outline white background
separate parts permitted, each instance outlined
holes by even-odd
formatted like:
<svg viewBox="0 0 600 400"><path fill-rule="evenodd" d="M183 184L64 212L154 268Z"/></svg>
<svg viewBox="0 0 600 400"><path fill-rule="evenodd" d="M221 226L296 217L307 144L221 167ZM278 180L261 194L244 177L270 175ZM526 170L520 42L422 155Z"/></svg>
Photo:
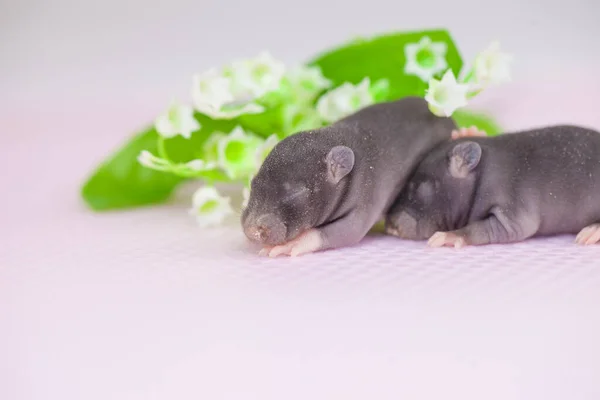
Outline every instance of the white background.
<svg viewBox="0 0 600 400"><path fill-rule="evenodd" d="M516 55L515 79L522 80L543 75L562 76L566 70L576 71L600 63L599 27L600 3L594 0L574 0L567 2L555 0L518 0L484 1L479 0L431 1L372 0L361 2L322 0L283 1L274 0L236 1L176 0L169 1L131 0L83 1L79 0L2 0L0 7L0 84L4 96L29 102L41 95L43 100L80 101L93 105L99 102L150 98L162 107L172 95L187 99L192 74L236 57L251 57L265 48L288 63L302 62L319 52L358 36L390 31L446 27L454 37L467 63L492 40L498 39L504 48Z"/></svg>

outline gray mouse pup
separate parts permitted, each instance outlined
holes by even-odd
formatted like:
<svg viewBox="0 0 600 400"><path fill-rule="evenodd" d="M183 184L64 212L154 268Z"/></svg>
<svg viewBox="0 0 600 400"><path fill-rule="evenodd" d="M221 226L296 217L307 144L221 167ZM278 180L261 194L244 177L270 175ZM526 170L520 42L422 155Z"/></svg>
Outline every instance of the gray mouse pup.
<svg viewBox="0 0 600 400"><path fill-rule="evenodd" d="M559 125L484 138L463 138L440 145L425 157L392 207L386 219L386 232L405 239L420 240L429 239L428 244L433 247L450 246L480 245L521 241L530 237L578 233L576 243L592 244L600 241L600 133L583 127L568 125Z"/></svg>
<svg viewBox="0 0 600 400"><path fill-rule="evenodd" d="M273 148L252 180L247 207L242 211L241 222L245 235L252 241L263 246L261 254L273 257L282 254L294 256L305 253L357 244L384 215L421 159L435 146L449 139L456 126L453 119L432 115L424 98L408 97L397 101L371 105L324 128L297 133L284 139Z"/></svg>

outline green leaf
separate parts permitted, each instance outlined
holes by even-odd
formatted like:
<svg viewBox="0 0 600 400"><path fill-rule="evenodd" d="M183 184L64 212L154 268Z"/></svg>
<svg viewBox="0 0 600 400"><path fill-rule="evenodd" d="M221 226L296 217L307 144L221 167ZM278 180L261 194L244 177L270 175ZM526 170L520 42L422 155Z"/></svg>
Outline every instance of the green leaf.
<svg viewBox="0 0 600 400"><path fill-rule="evenodd" d="M485 131L489 136L495 136L501 133L502 131L501 127L491 118L489 116L482 114L462 109L454 112L452 116L456 124L460 127L468 127L475 126L481 130Z"/></svg>
<svg viewBox="0 0 600 400"><path fill-rule="evenodd" d="M410 43L416 43L425 35L429 36L434 42L443 42L447 44L446 61L457 77L463 65L461 57L453 40L447 30L426 30L424 31L395 33L375 37L371 39L354 40L343 46L320 55L308 64L320 66L325 77L330 79L336 87L347 81L357 85L366 76L370 77L372 82L382 79L388 79L390 86L386 101L393 100L409 96L424 96L427 85L416 76L404 74L405 59L404 46Z"/></svg>
<svg viewBox="0 0 600 400"><path fill-rule="evenodd" d="M428 85L416 76L404 74L404 67L406 60L404 52L404 46L409 43L417 43L424 35L428 36L435 42L444 42L447 46L446 61L456 76L458 77L463 66L463 61L451 36L446 30L427 30L423 31L394 33L375 37L370 39L362 38L350 41L346 45L322 54L308 64L320 66L325 77L330 79L336 87L347 81L357 84L366 76L370 77L372 82L385 78L390 85L385 96L378 92L377 102L396 100L408 96L424 96ZM459 126L466 127L474 125L492 135L498 134L501 130L499 126L491 117L464 110L458 110L452 115Z"/></svg>
<svg viewBox="0 0 600 400"><path fill-rule="evenodd" d="M265 138L273 134L279 134L283 129L281 114L282 106L279 106L271 108L260 114L251 114L243 115L237 118L237 123L244 128L244 130L249 131L257 135Z"/></svg>
<svg viewBox="0 0 600 400"><path fill-rule="evenodd" d="M148 150L156 154L157 150L156 139L156 131L148 130L138 135L111 158L102 164L85 184L82 189L82 197L93 210L101 210L114 209L161 202L169 196L174 186L178 184L182 179L169 173L151 170L139 164L136 159L141 150Z"/></svg>
<svg viewBox="0 0 600 400"><path fill-rule="evenodd" d="M166 201L176 186L185 179L166 172L156 171L140 165L137 160L139 153L145 149L157 155L157 141L158 135L152 126L137 135L113 156L101 164L82 187L82 197L89 207L97 211L117 209L160 203ZM178 136L165 142L165 146L170 158L175 162L185 162L202 156L202 144L211 133L215 131L229 132L236 126L236 121L214 121L202 115L196 115L203 127L200 131L193 134L191 139L187 140ZM205 178L223 178L221 173L207 173Z"/></svg>
<svg viewBox="0 0 600 400"><path fill-rule="evenodd" d="M428 85L417 77L404 74L404 46L408 43L418 42L423 35L427 35L434 41L444 41L447 45L447 62L457 77L463 64L459 53L449 33L444 30L429 30L419 32L397 33L355 40L321 55L308 64L320 66L324 75L337 87L347 81L358 85L367 75L373 83L385 79L390 86L377 86L375 92L377 102L394 100L407 96L423 96ZM91 208L98 211L125 208L165 202L176 186L186 179L171 174L152 170L142 166L137 161L137 157L143 149L157 154L157 132L152 128L148 128L134 137L115 154L100 165L82 188L82 197ZM177 137L166 141L165 145L170 158L176 162L184 162L197 158L203 158L202 144L213 131L229 132L237 125L260 136L267 137L274 133L281 135L291 128L283 125L285 105L276 105L278 99L276 94L262 100L273 107L260 114L242 116L234 120L216 121L200 114L195 115L202 125L201 131L194 133L190 140ZM499 132L498 126L488 117L466 111L455 112L454 118L461 127L475 125L492 135ZM200 175L207 181L228 179L219 171L208 171Z"/></svg>

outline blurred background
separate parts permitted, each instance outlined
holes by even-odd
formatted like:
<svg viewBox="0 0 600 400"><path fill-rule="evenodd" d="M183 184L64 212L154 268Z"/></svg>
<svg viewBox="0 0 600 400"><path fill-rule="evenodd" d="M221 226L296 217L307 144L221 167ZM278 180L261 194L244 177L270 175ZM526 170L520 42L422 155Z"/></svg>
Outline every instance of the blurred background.
<svg viewBox="0 0 600 400"><path fill-rule="evenodd" d="M163 106L173 95L187 99L192 74L235 58L252 56L265 48L289 64L302 62L319 52L358 36L402 30L444 27L449 29L467 63L494 39L499 40L503 48L515 55L514 76L517 81L560 79L567 82L585 71L592 71L594 78L600 62L600 49L598 45L600 5L596 0L574 0L567 3L556 0L510 0L496 1L458 0L407 1L375 0L359 3L325 0L282 1L268 0L243 1L133 0L84 1L76 0L2 0L0 8L0 97L11 106L22 105L41 111L64 104L92 107L116 104Z"/></svg>
<svg viewBox="0 0 600 400"><path fill-rule="evenodd" d="M175 97L188 101L192 74L266 49L287 63L299 63L353 38L393 31L448 28L467 64L494 39L515 57L513 82L487 91L471 105L491 113L508 130L553 123L577 123L600 129L600 33L598 0L461 0L369 1L187 0L0 0L0 188L0 400L261 399L329 399L596 400L600 398L599 248L577 249L568 237L464 253L429 253L418 244L400 244L394 239L365 240L361 247L289 261L256 259L243 248L244 238L237 226L204 232L185 214L189 198L168 205L98 215L88 211L79 200L80 185L93 169L139 129L147 125Z"/></svg>

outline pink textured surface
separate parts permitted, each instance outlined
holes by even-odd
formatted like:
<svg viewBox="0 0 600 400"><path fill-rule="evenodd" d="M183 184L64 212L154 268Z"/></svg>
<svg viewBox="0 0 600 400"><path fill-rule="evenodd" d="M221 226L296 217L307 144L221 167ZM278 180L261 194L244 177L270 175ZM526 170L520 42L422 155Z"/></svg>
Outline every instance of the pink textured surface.
<svg viewBox="0 0 600 400"><path fill-rule="evenodd" d="M26 110L15 109L0 117L4 129L1 183L3 188L0 253L0 399L9 399L337 399L568 399L600 399L600 246L584 248L574 246L570 236L459 251L426 249L424 245L378 236L368 237L360 246L290 259L259 259L246 244L235 222L221 229L202 232L186 214L187 198L183 195L163 206L99 215L88 212L78 199L78 188L93 166L155 112L105 111L101 118L89 111L59 113L49 110L32 118ZM478 102L480 107L494 110L509 129L555 122L572 122L600 128L600 112L587 93L600 93L600 85L563 87L544 81L546 92L536 95L532 87L511 85Z"/></svg>

